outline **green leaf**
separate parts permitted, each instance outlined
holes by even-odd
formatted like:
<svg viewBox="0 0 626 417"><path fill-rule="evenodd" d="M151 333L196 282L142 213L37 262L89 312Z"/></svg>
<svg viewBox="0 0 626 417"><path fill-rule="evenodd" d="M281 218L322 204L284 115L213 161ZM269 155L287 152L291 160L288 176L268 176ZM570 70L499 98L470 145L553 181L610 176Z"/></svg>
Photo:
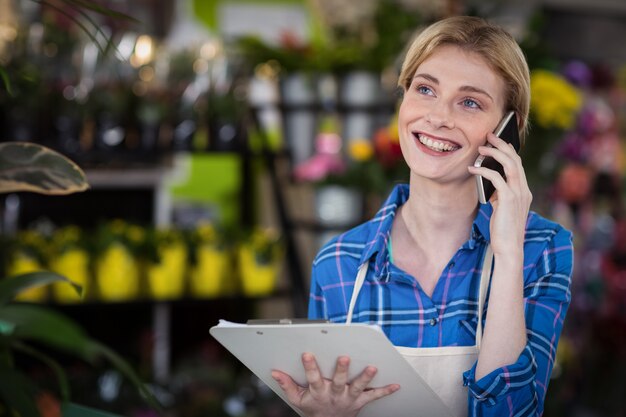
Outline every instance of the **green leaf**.
<svg viewBox="0 0 626 417"><path fill-rule="evenodd" d="M86 190L88 186L84 172L74 163L64 156L46 147L32 143L18 142L5 142L0 145L0 192L5 193L23 191L29 191L43 194L56 195L69 194Z"/></svg>
<svg viewBox="0 0 626 417"><path fill-rule="evenodd" d="M40 271L36 272L30 273L20 275L5 279L0 280L0 306L5 305L21 292L32 287L50 284L56 282L66 282L74 287L79 295L82 295L82 287L68 279L67 278L55 273L46 271Z"/></svg>
<svg viewBox="0 0 626 417"><path fill-rule="evenodd" d="M92 34L82 23L79 19L75 18L73 15L68 13L68 17L74 21L91 39L94 43L99 49L102 55L107 55L110 49L115 48L112 41L111 37L106 35L101 29L98 23L92 18L79 6L73 6L78 14L88 22L89 22L95 31L96 35ZM104 47L100 45L99 40L97 36L99 33L105 41ZM69 4L73 4L74 2L70 0L65 0Z"/></svg>
<svg viewBox="0 0 626 417"><path fill-rule="evenodd" d="M15 411L21 417L40 417L34 397L37 390L33 383L22 373L14 369L0 368L0 398L5 405L13 412L8 413L12 416Z"/></svg>
<svg viewBox="0 0 626 417"><path fill-rule="evenodd" d="M38 342L74 355L88 362L93 363L95 359L101 357L107 360L135 386L148 404L158 410L162 409L159 402L140 379L129 364L120 356L108 347L92 339L76 324L71 320L60 314L40 306L16 304L0 307L0 320L15 324L15 329L12 335L13 340L21 339Z"/></svg>
<svg viewBox="0 0 626 417"><path fill-rule="evenodd" d="M76 7L89 10L95 12L99 14L118 19L130 21L136 23L140 23L140 21L131 16L106 7L104 7L92 1L82 0L65 0L68 4L72 4Z"/></svg>
<svg viewBox="0 0 626 417"><path fill-rule="evenodd" d="M56 376L59 384L59 390L63 401L68 401L70 396L70 389L68 380L65 372L58 362L52 359L51 357L40 351L20 342L14 342L12 346L14 349L32 357L42 362L52 369Z"/></svg>
<svg viewBox="0 0 626 417"><path fill-rule="evenodd" d="M90 348L96 353L105 357L119 371L136 387L147 403L157 411L162 411L162 406L156 398L143 382L139 378L132 368L122 357L106 346L95 341L90 341Z"/></svg>
<svg viewBox="0 0 626 417"><path fill-rule="evenodd" d="M3 67L0 67L0 79L2 79L2 81L7 92L10 96L14 96L12 89L10 80L8 75L6 71Z"/></svg>
<svg viewBox="0 0 626 417"><path fill-rule="evenodd" d="M9 335L14 332L15 326L15 324L0 320L0 334L3 335Z"/></svg>
<svg viewBox="0 0 626 417"><path fill-rule="evenodd" d="M106 55L108 51L114 47L111 37L106 35L99 25L87 12L90 11L114 18L132 21L136 23L141 23L136 19L123 13L98 5L91 1L81 0L62 0L70 11L57 2L42 0L32 0L36 2L56 10L56 11L69 19L77 25L94 43L102 54ZM92 30L83 24L80 19L75 16L76 12L92 26ZM102 46L97 37L99 33L105 40L106 44Z"/></svg>
<svg viewBox="0 0 626 417"><path fill-rule="evenodd" d="M21 304L10 304L0 307L0 320L12 323L16 326L12 335L13 339L21 339L39 342L57 349L74 354L86 361L91 362L95 357L95 353L90 344L90 338L76 323L61 314L49 309L40 306Z"/></svg>

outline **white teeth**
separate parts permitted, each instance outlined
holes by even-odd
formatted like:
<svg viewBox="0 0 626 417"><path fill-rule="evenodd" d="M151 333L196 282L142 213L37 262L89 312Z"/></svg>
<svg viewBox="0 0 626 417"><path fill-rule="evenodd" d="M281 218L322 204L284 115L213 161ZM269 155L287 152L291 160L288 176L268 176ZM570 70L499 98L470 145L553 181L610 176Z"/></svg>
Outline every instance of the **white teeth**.
<svg viewBox="0 0 626 417"><path fill-rule="evenodd" d="M454 146L441 142L427 138L421 135L417 135L420 142L429 148L436 151L443 152L447 152L458 149L458 147Z"/></svg>

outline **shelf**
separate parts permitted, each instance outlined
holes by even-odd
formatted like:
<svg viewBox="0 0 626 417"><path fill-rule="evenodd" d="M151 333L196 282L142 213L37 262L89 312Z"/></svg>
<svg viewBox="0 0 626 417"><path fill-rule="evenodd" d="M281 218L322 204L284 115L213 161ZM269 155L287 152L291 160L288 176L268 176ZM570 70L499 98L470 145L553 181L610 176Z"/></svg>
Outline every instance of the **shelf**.
<svg viewBox="0 0 626 417"><path fill-rule="evenodd" d="M144 187L148 188L161 186L165 178L170 175L173 169L160 167L153 168L141 168L119 169L86 169L85 172L88 182L91 188L131 188Z"/></svg>

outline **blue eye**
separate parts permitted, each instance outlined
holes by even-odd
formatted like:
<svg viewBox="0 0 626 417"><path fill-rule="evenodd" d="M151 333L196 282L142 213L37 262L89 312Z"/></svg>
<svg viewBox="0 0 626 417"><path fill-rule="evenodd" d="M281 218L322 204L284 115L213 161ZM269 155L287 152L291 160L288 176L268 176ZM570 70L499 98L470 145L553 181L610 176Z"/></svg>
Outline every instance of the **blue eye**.
<svg viewBox="0 0 626 417"><path fill-rule="evenodd" d="M479 109L481 108L480 104L476 101L472 99L468 98L467 98L462 101L462 103L463 105L470 108L475 108Z"/></svg>
<svg viewBox="0 0 626 417"><path fill-rule="evenodd" d="M434 94L430 88L426 86L422 85L416 87L416 89L418 93L428 95L432 95Z"/></svg>

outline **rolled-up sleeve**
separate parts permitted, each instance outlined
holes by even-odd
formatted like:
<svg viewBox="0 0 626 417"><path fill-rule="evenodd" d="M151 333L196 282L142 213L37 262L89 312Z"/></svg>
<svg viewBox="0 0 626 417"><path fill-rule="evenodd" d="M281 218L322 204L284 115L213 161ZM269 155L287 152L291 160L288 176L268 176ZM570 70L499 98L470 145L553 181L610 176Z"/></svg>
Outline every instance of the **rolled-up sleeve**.
<svg viewBox="0 0 626 417"><path fill-rule="evenodd" d="M545 396L556 355L556 351L564 320L571 298L570 287L573 263L572 233L560 227L551 232L537 233L526 237L525 253L540 254L525 260L525 316L527 332L527 344L515 363L495 370L478 380L475 379L475 366L463 374L464 383L468 388L468 415L473 416L538 416L542 415ZM543 249L538 251L536 245L544 245Z"/></svg>

